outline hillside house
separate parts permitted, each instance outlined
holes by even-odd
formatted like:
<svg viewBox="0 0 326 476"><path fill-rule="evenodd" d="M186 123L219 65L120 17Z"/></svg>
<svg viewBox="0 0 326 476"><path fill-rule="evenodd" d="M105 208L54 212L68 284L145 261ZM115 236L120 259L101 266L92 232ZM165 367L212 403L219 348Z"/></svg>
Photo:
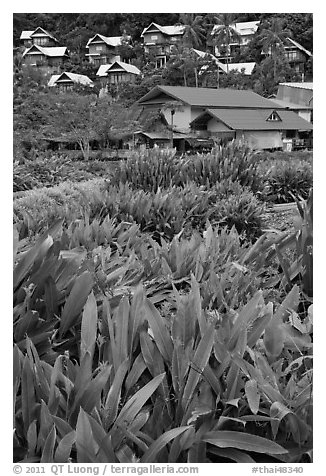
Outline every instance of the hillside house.
<svg viewBox="0 0 326 476"><path fill-rule="evenodd" d="M100 78L101 86L105 87L108 85L114 85L122 83L130 83L135 81L136 77L141 74L140 70L136 66L123 62L119 61L115 61L111 64L101 65L96 74Z"/></svg>
<svg viewBox="0 0 326 476"><path fill-rule="evenodd" d="M234 28L238 35L239 35L240 39L234 39L230 42L229 47L229 55L231 58L236 54L240 52L247 46L254 36L258 29L260 22L258 21L252 21L248 22L239 22L229 25ZM219 47L215 46L214 50L216 55L222 61L226 59L226 49L227 45L222 45ZM212 30L211 34L214 38L215 31L216 33L217 26L214 26Z"/></svg>
<svg viewBox="0 0 326 476"><path fill-rule="evenodd" d="M20 38L21 44L27 48L31 47L32 45L36 45L44 47L53 47L58 46L59 42L55 37L45 30L39 27L35 30L29 31L22 31Z"/></svg>
<svg viewBox="0 0 326 476"><path fill-rule="evenodd" d="M306 137L311 135L312 125L301 117L270 100L262 97L252 91L246 90L198 88L175 86L156 86L136 103L148 110L159 109L165 117L170 129L174 133L183 134L183 138L173 136L173 144L180 151L185 150L185 140L192 139L203 140L212 139L218 142L234 139L242 139L247 141L253 149L270 149L283 147L283 139Z"/></svg>
<svg viewBox="0 0 326 476"><path fill-rule="evenodd" d="M297 82L289 83L285 82L279 84L277 93L276 97L273 101L289 110L296 112L299 116L308 121L313 122L313 82Z"/></svg>
<svg viewBox="0 0 326 476"><path fill-rule="evenodd" d="M285 55L290 65L297 73L301 74L303 79L305 75L307 69L306 65L308 60L312 57L312 53L296 41L288 37L285 42L284 49ZM270 50L266 51L262 51L262 54L267 56L271 54Z"/></svg>
<svg viewBox="0 0 326 476"><path fill-rule="evenodd" d="M144 29L141 35L143 39L144 49L146 54L154 54L156 66L158 68L164 67L171 53L173 46L177 44L183 36L184 30L184 26L180 25L162 26L156 23L151 23L148 27Z"/></svg>
<svg viewBox="0 0 326 476"><path fill-rule="evenodd" d="M86 46L88 50L87 57L88 55L89 62L97 66L109 64L115 61L120 61L121 59L117 52L117 47L121 45L124 37L123 36L113 37L108 37L100 34L96 34L93 38L89 39L89 40ZM130 37L125 37L126 39L130 39Z"/></svg>
<svg viewBox="0 0 326 476"><path fill-rule="evenodd" d="M52 75L48 83L48 87L58 87L59 89L64 91L73 89L74 86L79 85L91 87L94 87L94 83L85 75L77 74L69 72L63 72L62 74Z"/></svg>
<svg viewBox="0 0 326 476"><path fill-rule="evenodd" d="M23 64L30 66L40 67L53 72L59 71L65 60L69 58L69 54L66 47L44 47L36 45L32 45L31 47L26 49L23 54Z"/></svg>

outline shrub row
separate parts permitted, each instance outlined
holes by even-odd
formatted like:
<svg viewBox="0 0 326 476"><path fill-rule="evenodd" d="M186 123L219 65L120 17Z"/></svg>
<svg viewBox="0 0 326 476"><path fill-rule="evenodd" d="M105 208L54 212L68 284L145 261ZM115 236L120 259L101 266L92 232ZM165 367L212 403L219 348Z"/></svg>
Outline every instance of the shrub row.
<svg viewBox="0 0 326 476"><path fill-rule="evenodd" d="M14 200L14 215L21 237L32 235L51 225L55 219L64 218L69 222L74 219L87 215L92 218L97 217L101 219L108 215L121 221L126 221L138 223L142 231L147 232L170 239L182 230L203 229L208 219L214 224L227 225L230 229L233 225L246 239L253 239L261 233L261 217L264 209L250 190L238 184L230 186L228 182L224 182L217 187L207 190L192 183L188 184L182 188L173 186L165 190L159 189L155 192L132 189L128 184L116 186L111 185L102 178L78 184L68 182L52 188L44 188L28 192Z"/></svg>

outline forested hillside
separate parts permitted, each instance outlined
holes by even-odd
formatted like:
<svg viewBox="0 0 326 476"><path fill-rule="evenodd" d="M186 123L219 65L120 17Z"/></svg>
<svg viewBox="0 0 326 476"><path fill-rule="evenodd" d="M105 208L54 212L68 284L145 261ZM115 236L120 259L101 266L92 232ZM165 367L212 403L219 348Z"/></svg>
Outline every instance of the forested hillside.
<svg viewBox="0 0 326 476"><path fill-rule="evenodd" d="M79 49L81 44L85 46L91 35L98 33L109 36L118 36L125 31L127 34L131 35L134 41L139 41L142 30L152 22L155 22L162 25L172 25L178 23L180 19L180 13L58 13L18 13L13 15L13 25L14 45L18 47L21 31L35 29L38 25L49 31L57 37L59 41L66 45L70 50L75 51ZM294 38L306 48L312 51L313 47L312 40L312 24L313 26L312 14L302 13L279 14L241 13L236 13L235 17L237 21L249 21L270 19L274 17L282 17L285 21L285 28L291 30ZM208 16L213 14L200 14Z"/></svg>

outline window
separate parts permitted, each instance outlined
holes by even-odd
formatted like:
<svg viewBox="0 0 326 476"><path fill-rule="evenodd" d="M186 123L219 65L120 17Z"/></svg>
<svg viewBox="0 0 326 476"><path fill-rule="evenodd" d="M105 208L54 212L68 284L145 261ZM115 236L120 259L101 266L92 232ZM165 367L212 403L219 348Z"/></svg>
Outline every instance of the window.
<svg viewBox="0 0 326 476"><path fill-rule="evenodd" d="M151 40L158 40L158 36L156 35L151 35Z"/></svg>
<svg viewBox="0 0 326 476"><path fill-rule="evenodd" d="M48 42L48 38L46 37L38 37L40 38L35 38L34 40L34 44L41 46L42 45L46 45Z"/></svg>
<svg viewBox="0 0 326 476"><path fill-rule="evenodd" d="M273 111L267 119L267 121L272 121L270 122L277 121L281 121L281 119L279 115L278 115L276 111Z"/></svg>
<svg viewBox="0 0 326 476"><path fill-rule="evenodd" d="M96 46L96 51L102 51L103 47L104 46L99 45L101 46Z"/></svg>

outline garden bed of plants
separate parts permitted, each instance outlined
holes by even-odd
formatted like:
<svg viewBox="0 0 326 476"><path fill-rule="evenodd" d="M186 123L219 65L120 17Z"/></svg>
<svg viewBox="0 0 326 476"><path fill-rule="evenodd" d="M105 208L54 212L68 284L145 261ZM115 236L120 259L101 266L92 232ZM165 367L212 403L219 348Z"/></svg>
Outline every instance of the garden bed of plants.
<svg viewBox="0 0 326 476"><path fill-rule="evenodd" d="M277 227L265 202L266 186L259 175L267 159L257 159L246 147L232 145L205 156L199 155L183 160L164 154L135 155L107 173L103 168L98 176L86 181L73 180L20 193L14 200L14 462L53 463L99 463L312 462L312 333L313 329L312 248L312 194L294 191L293 195L307 199L297 201L295 216L289 228L284 215L283 226Z"/></svg>

